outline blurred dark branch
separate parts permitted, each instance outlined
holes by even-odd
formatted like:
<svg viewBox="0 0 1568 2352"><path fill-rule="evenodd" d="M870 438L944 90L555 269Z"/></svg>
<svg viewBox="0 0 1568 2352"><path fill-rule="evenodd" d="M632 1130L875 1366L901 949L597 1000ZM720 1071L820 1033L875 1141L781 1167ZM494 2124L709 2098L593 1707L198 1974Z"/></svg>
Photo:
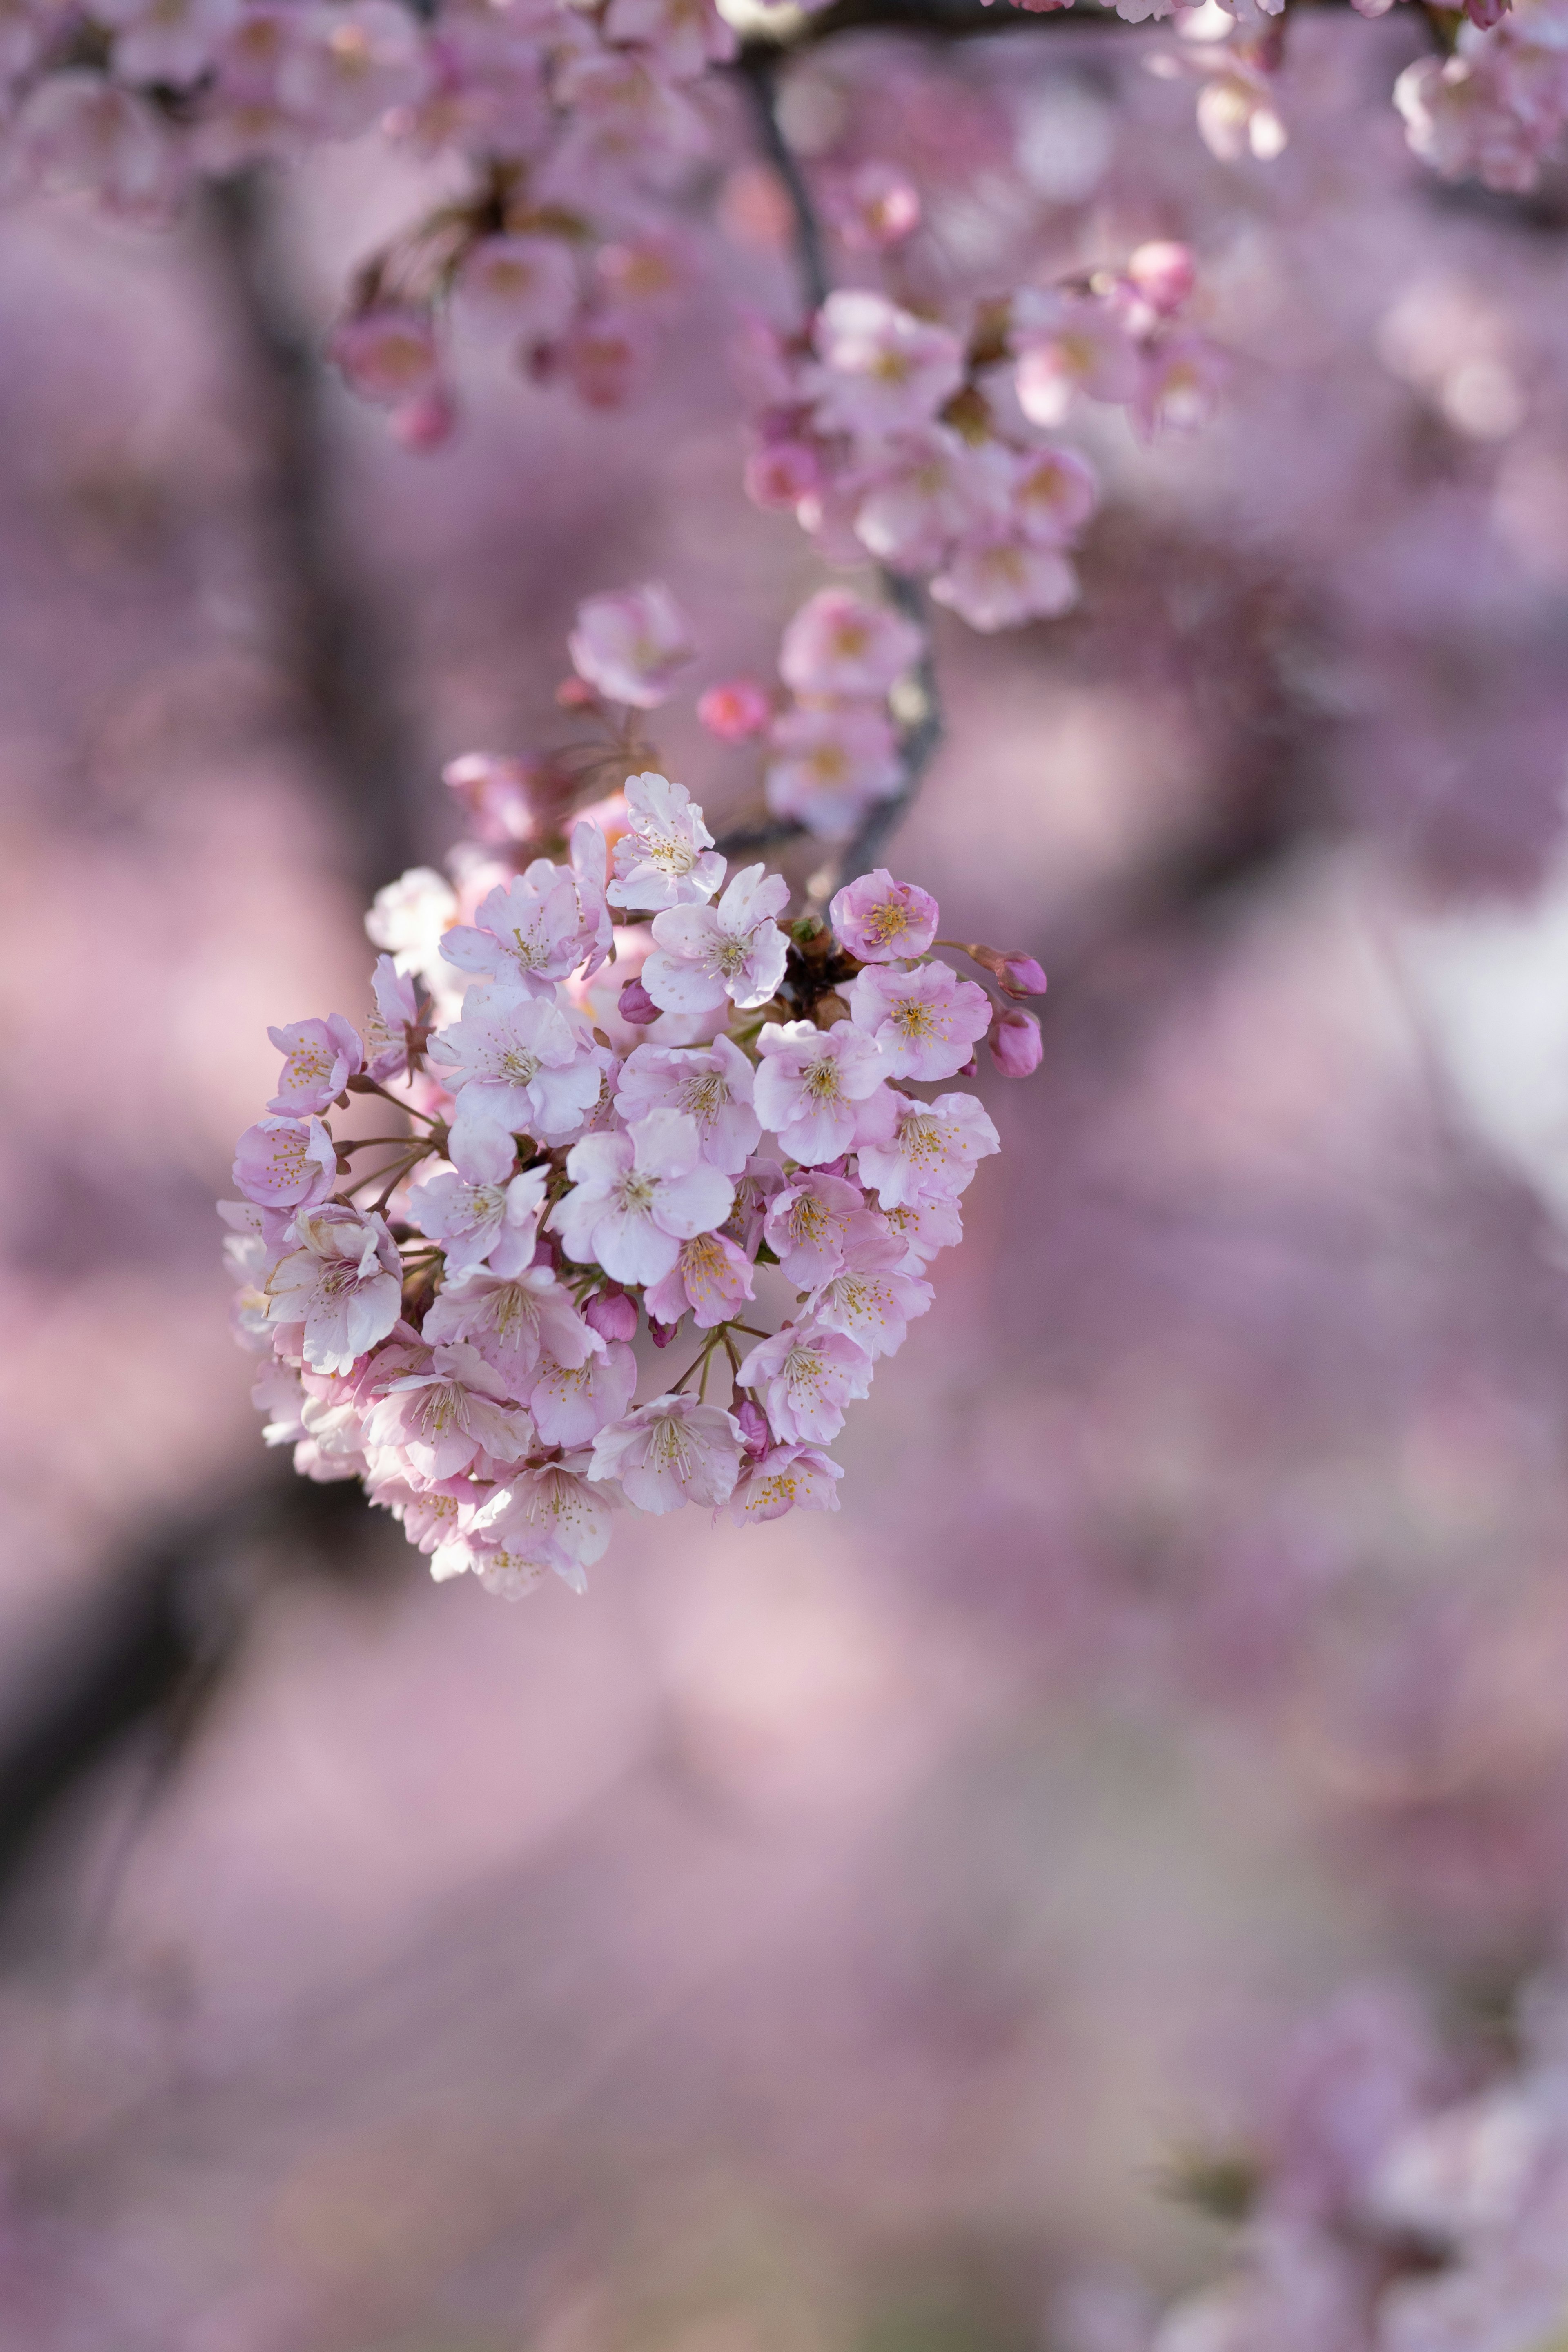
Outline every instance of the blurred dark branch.
<svg viewBox="0 0 1568 2352"><path fill-rule="evenodd" d="M275 600L279 656L343 834L349 871L365 897L414 862L420 768L415 732L395 690L399 668L368 583L347 559L338 515L337 464L317 336L295 314L280 255L270 180L258 170L208 184L203 201L218 265L218 291L240 339L247 399L253 412L258 515L268 585Z"/></svg>

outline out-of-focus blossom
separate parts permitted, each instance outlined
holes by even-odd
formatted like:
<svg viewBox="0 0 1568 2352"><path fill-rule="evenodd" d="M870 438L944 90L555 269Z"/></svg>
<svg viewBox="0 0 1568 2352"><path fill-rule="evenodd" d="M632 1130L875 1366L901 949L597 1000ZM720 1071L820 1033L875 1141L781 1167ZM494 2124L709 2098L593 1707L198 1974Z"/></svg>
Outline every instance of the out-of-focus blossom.
<svg viewBox="0 0 1568 2352"><path fill-rule="evenodd" d="M963 353L956 339L944 329L922 321L877 293L842 289L830 294L818 315L814 340L819 365L806 376L821 427L858 434L889 435L928 426L963 380Z"/></svg>
<svg viewBox="0 0 1568 2352"><path fill-rule="evenodd" d="M567 646L577 674L610 699L641 709L655 709L668 698L678 675L697 654L687 620L668 586L656 581L621 592L589 598L580 604Z"/></svg>
<svg viewBox="0 0 1568 2352"><path fill-rule="evenodd" d="M868 807L898 793L904 777L893 728L881 704L858 701L797 706L782 713L773 722L769 737L772 752L765 773L768 806L778 815L793 818L825 838L837 838L851 831Z"/></svg>
<svg viewBox="0 0 1568 2352"><path fill-rule="evenodd" d="M798 611L784 632L779 668L787 684L800 695L870 698L885 695L917 660L923 644L922 631L900 614L870 604L847 590L830 588L818 592Z"/></svg>

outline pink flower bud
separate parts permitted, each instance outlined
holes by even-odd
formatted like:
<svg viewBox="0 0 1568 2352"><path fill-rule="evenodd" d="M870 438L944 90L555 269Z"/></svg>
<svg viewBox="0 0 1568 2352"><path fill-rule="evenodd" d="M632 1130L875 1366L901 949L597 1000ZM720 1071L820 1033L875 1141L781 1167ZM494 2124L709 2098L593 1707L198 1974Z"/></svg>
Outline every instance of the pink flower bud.
<svg viewBox="0 0 1568 2352"><path fill-rule="evenodd" d="M438 385L395 409L387 421L392 436L405 448L415 454L429 453L444 446L450 439L457 422L457 410L449 394Z"/></svg>
<svg viewBox="0 0 1568 2352"><path fill-rule="evenodd" d="M762 687L751 678L742 677L718 683L705 691L697 703L697 716L700 723L720 740L733 742L759 735L767 728L773 712L770 699Z"/></svg>
<svg viewBox="0 0 1568 2352"><path fill-rule="evenodd" d="M1511 0L1464 0L1464 13L1478 29L1487 30L1497 25L1509 11Z"/></svg>
<svg viewBox="0 0 1568 2352"><path fill-rule="evenodd" d="M1046 993L1047 975L1037 960L1020 951L1001 951L984 943L965 942L964 950L982 968L989 971L1007 993L1022 996Z"/></svg>
<svg viewBox="0 0 1568 2352"><path fill-rule="evenodd" d="M590 707L596 699L595 690L586 680L575 676L571 676L563 679L556 688L554 697L557 706L563 709L583 709Z"/></svg>
<svg viewBox="0 0 1568 2352"><path fill-rule="evenodd" d="M635 1300L617 1286L606 1286L594 1295L583 1309L584 1318L592 1328L609 1342L626 1342L632 1339L637 1329L637 1311Z"/></svg>
<svg viewBox="0 0 1568 2352"><path fill-rule="evenodd" d="M1127 275L1149 306L1165 317L1178 311L1191 295L1195 280L1195 264L1189 247L1174 242L1156 241L1142 245L1133 252L1127 266Z"/></svg>
<svg viewBox="0 0 1568 2352"><path fill-rule="evenodd" d="M618 1009L621 1018L629 1024L636 1026L648 1025L659 1017L659 1009L639 980L634 978L625 982L618 1000Z"/></svg>
<svg viewBox="0 0 1568 2352"><path fill-rule="evenodd" d="M662 1349L669 1345L676 1336L679 1323L663 1323L650 1316L648 1319L649 1334L656 1348Z"/></svg>
<svg viewBox="0 0 1568 2352"><path fill-rule="evenodd" d="M772 1432L765 1414L760 1405L751 1399L745 1399L733 1408L734 1416L742 1431L745 1451L751 1461L759 1462L765 1458L772 1446Z"/></svg>
<svg viewBox="0 0 1568 2352"><path fill-rule="evenodd" d="M998 1015L986 1037L996 1067L1005 1076L1021 1078L1031 1075L1040 1063L1042 1053L1040 1024L1035 1015L1016 1008L1010 1008Z"/></svg>

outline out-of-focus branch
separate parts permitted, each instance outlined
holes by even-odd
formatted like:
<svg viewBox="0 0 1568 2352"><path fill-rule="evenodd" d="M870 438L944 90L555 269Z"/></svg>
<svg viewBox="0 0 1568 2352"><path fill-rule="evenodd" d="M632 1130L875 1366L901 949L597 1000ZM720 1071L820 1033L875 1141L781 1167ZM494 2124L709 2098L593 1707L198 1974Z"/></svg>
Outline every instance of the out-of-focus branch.
<svg viewBox="0 0 1568 2352"><path fill-rule="evenodd" d="M825 901L833 890L872 867L916 796L943 732L939 688L929 640L930 615L925 594L915 581L879 566L879 575L889 604L921 630L924 647L914 682L918 706L902 725L899 744L902 774L897 793L875 804L822 875L815 896ZM753 106L762 148L778 173L790 203L797 270L807 312L814 315L827 299L830 288L821 226L804 172L782 130L777 105L778 44L755 41L742 50L739 68ZM805 839L806 829L795 821L784 820L734 830L719 840L718 848L729 858Z"/></svg>
<svg viewBox="0 0 1568 2352"><path fill-rule="evenodd" d="M351 872L366 897L414 861L419 767L415 731L395 689L398 668L367 583L346 562L339 522L328 394L315 338L300 321L289 297L268 177L257 169L208 185L205 197L206 221L218 263L217 284L242 345L247 398L254 411L258 518L281 659L341 823Z"/></svg>

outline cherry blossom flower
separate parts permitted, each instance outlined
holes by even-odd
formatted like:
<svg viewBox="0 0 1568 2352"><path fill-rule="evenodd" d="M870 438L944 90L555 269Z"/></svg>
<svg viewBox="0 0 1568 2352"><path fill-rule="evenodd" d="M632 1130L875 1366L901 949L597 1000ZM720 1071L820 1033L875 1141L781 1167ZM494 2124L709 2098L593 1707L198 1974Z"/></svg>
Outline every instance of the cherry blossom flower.
<svg viewBox="0 0 1568 2352"><path fill-rule="evenodd" d="M944 1248L956 1246L963 1239L962 1215L955 1197L935 1192L922 1192L894 1205L882 1199L879 1206L884 1226L904 1252L898 1270L907 1273L920 1273Z"/></svg>
<svg viewBox="0 0 1568 2352"><path fill-rule="evenodd" d="M448 928L441 940L441 955L461 970L507 981L536 996L549 995L555 982L573 972L584 961L587 950L581 898L574 876L544 857L532 862L520 877L489 891L479 908L476 923Z"/></svg>
<svg viewBox="0 0 1568 2352"><path fill-rule="evenodd" d="M416 1488L396 1475L374 1473L366 1480L367 1499L390 1512L402 1527L406 1539L426 1556L456 1541L474 1517L479 1492L469 1478L459 1476Z"/></svg>
<svg viewBox="0 0 1568 2352"><path fill-rule="evenodd" d="M1101 299L1051 289L1024 289L1015 295L1009 341L1016 358L1015 378L1019 403L1028 421L1047 430L1062 423L1077 393L1102 401L1120 404L1132 401L1140 388L1142 370L1138 349L1114 308Z"/></svg>
<svg viewBox="0 0 1568 2352"><path fill-rule="evenodd" d="M959 341L947 330L922 320L872 291L841 289L831 292L817 316L813 341L820 364L806 370L806 387L814 397L817 422L825 430L884 436L927 426L963 381L963 356Z"/></svg>
<svg viewBox="0 0 1568 2352"><path fill-rule="evenodd" d="M549 1220L570 1257L581 1264L597 1263L618 1282L655 1283L676 1264L679 1243L709 1231L723 1221L733 1202L733 1187L721 1172L702 1160L697 1124L680 1112L660 1108L632 1122L623 1134L589 1136L574 1146L566 1162L573 1187L557 1204Z"/></svg>
<svg viewBox="0 0 1568 2352"><path fill-rule="evenodd" d="M545 1143L564 1141L578 1132L599 1099L606 1053L585 1040L561 1006L510 986L499 985L472 992L465 1001L459 1019L431 1042L431 1057L458 1098L453 1136L466 1150L473 1129L488 1128L509 1133L528 1132Z"/></svg>
<svg viewBox="0 0 1568 2352"><path fill-rule="evenodd" d="M838 234L850 251L884 250L908 238L921 224L921 207L918 191L906 173L891 163L872 160L858 166L845 182L829 192L827 209Z"/></svg>
<svg viewBox="0 0 1568 2352"><path fill-rule="evenodd" d="M837 838L852 830L868 805L898 793L904 778L893 728L879 704L853 702L788 709L774 721L770 739L773 753L765 773L767 805L778 815L795 818L825 838Z"/></svg>
<svg viewBox="0 0 1568 2352"><path fill-rule="evenodd" d="M1194 431L1207 424L1216 410L1228 372L1224 355L1206 339L1194 333L1163 337L1146 352L1143 381L1131 415L1144 437L1151 440L1163 431Z"/></svg>
<svg viewBox="0 0 1568 2352"><path fill-rule="evenodd" d="M612 905L651 912L710 901L724 881L725 861L712 850L713 837L685 788L650 771L629 778L624 789L629 824L613 845L614 876L606 891Z"/></svg>
<svg viewBox="0 0 1568 2352"><path fill-rule="evenodd" d="M266 1281L270 1318L279 1324L302 1325L302 1351L306 1364L321 1372L346 1372L392 1331L400 1316L403 1268L397 1249L382 1217L363 1217L353 1208L334 1204L300 1212L292 1227L296 1246L279 1260Z"/></svg>
<svg viewBox="0 0 1568 2352"><path fill-rule="evenodd" d="M454 1147L461 1155L458 1166L435 1174L409 1191L408 1214L425 1234L442 1244L447 1271L454 1275L486 1263L496 1275L510 1277L521 1274L531 1262L537 1228L544 1201L545 1170L537 1167L514 1175L515 1149L510 1136L496 1129L465 1129Z"/></svg>
<svg viewBox="0 0 1568 2352"><path fill-rule="evenodd" d="M390 954L399 973L413 972L428 981L442 974L440 949L447 929L458 920L458 908L456 895L444 877L428 867L415 867L377 893L364 924L372 942Z"/></svg>
<svg viewBox="0 0 1568 2352"><path fill-rule="evenodd" d="M747 1462L730 1497L729 1510L737 1527L777 1518L794 1508L836 1511L840 1507L837 1488L843 1469L816 1446L793 1444L773 1448L762 1461Z"/></svg>
<svg viewBox="0 0 1568 2352"><path fill-rule="evenodd" d="M651 927L656 946L643 967L642 982L654 1003L665 1011L695 1013L720 1007L727 998L742 1010L764 1003L774 994L784 971L789 942L774 919L788 905L789 884L756 863L733 876L716 906L679 906L656 914Z"/></svg>
<svg viewBox="0 0 1568 2352"><path fill-rule="evenodd" d="M1076 604L1079 591L1074 568L1054 545L1043 545L1021 533L1005 531L974 538L960 545L945 567L930 583L933 599L957 612L971 626L987 634L1032 619L1058 617Z"/></svg>
<svg viewBox="0 0 1568 2352"><path fill-rule="evenodd" d="M930 1284L902 1270L903 1244L886 1231L879 1218L863 1212L846 1233L841 1266L812 1297L809 1309L816 1323L850 1338L871 1358L891 1354L903 1345L910 1321L928 1311L935 1296Z"/></svg>
<svg viewBox="0 0 1568 2352"><path fill-rule="evenodd" d="M896 880L887 869L879 866L837 891L829 905L829 919L835 937L856 957L868 963L883 963L922 956L933 943L940 918L938 901L919 887Z"/></svg>
<svg viewBox="0 0 1568 2352"><path fill-rule="evenodd" d="M1017 534L1036 544L1060 546L1080 529L1095 509L1099 488L1091 467L1075 452L1061 447L1046 447L1020 454L1010 484L1010 512ZM1150 380L1146 370L1140 387L1140 400L1145 396Z"/></svg>
<svg viewBox="0 0 1568 2352"><path fill-rule="evenodd" d="M656 581L635 588L586 599L579 607L567 646L576 673L609 698L641 709L653 709L666 701L680 669L696 656L689 625L669 589Z"/></svg>
<svg viewBox="0 0 1568 2352"><path fill-rule="evenodd" d="M764 732L769 723L773 707L765 689L752 678L740 677L717 683L703 693L697 704L697 718L709 732L723 742L739 742Z"/></svg>
<svg viewBox="0 0 1568 2352"><path fill-rule="evenodd" d="M942 1094L928 1106L889 1088L874 1108L888 1127L885 1140L861 1139L857 1155L863 1180L875 1188L884 1209L902 1205L929 1192L956 1196L968 1187L978 1160L1000 1150L995 1128L975 1097L960 1093Z"/></svg>
<svg viewBox="0 0 1568 2352"><path fill-rule="evenodd" d="M1011 456L997 441L973 446L944 427L936 425L921 434L903 436L880 456L856 503L853 526L856 537L879 561L905 572L929 572L938 567L955 540L987 525L1001 526L1017 498Z"/></svg>
<svg viewBox="0 0 1568 2352"><path fill-rule="evenodd" d="M740 1471L742 1437L731 1413L671 1392L656 1399L601 1433L595 1441L589 1475L595 1480L617 1479L627 1500L639 1508L658 1516L692 1503L721 1506L729 1500Z"/></svg>
<svg viewBox="0 0 1568 2352"><path fill-rule="evenodd" d="M672 76L684 79L696 78L710 63L727 63L734 57L738 44L736 34L710 0L611 0L604 19L605 33L613 41L635 44L654 53Z"/></svg>
<svg viewBox="0 0 1568 2352"><path fill-rule="evenodd" d="M922 631L893 610L872 604L846 589L827 588L812 597L794 616L783 635L779 667L784 678L797 693L850 698L883 696L914 665L923 646Z"/></svg>
<svg viewBox="0 0 1568 2352"><path fill-rule="evenodd" d="M368 1075L380 1085L409 1073L416 1059L422 1059L422 1047L416 1045L416 1035L422 1035L418 994L412 976L399 972L391 955L378 957L371 982L375 1010L364 1029L363 1048Z"/></svg>
<svg viewBox="0 0 1568 2352"><path fill-rule="evenodd" d="M268 1208L310 1207L326 1200L334 1189L338 1157L330 1132L320 1118L298 1118L270 1115L255 1123L239 1139L233 1171L234 1182L247 1199Z"/></svg>
<svg viewBox="0 0 1568 2352"><path fill-rule="evenodd" d="M764 1227L765 1237L790 1282L802 1291L816 1291L844 1265L845 1237L857 1219L866 1213L867 1203L860 1187L840 1177L815 1170L789 1181L769 1204Z"/></svg>
<svg viewBox="0 0 1568 2352"><path fill-rule="evenodd" d="M542 1444L577 1447L591 1444L599 1432L626 1413L635 1393L638 1370L631 1347L613 1341L605 1343L594 1334L595 1343L579 1361L568 1362L558 1360L545 1345L527 1401Z"/></svg>
<svg viewBox="0 0 1568 2352"><path fill-rule="evenodd" d="M345 1086L348 1077L362 1069L365 1054L359 1035L344 1017L333 1013L325 1020L311 1019L268 1030L269 1040L285 1056L278 1091L267 1106L273 1113L292 1115L324 1114Z"/></svg>
<svg viewBox="0 0 1568 2352"><path fill-rule="evenodd" d="M331 7L305 8L298 34L280 59L276 84L281 103L320 132L335 137L352 137L367 129L392 108L415 101L426 89L430 72L420 26L395 0L335 0Z"/></svg>
<svg viewBox="0 0 1568 2352"><path fill-rule="evenodd" d="M783 1171L775 1160L760 1155L752 1157L735 1181L735 1202L729 1217L716 1230L732 1241L749 1259L755 1259L762 1240L767 1207L784 1183Z"/></svg>
<svg viewBox="0 0 1568 2352"><path fill-rule="evenodd" d="M430 1370L395 1379L367 1416L366 1433L371 1444L398 1456L410 1473L426 1482L443 1480L473 1468L481 1457L495 1465L516 1462L528 1453L534 1434L527 1416L507 1395L503 1382L477 1349L467 1342L444 1342L435 1347Z"/></svg>
<svg viewBox="0 0 1568 2352"><path fill-rule="evenodd" d="M984 989L958 978L945 963L936 961L902 971L871 964L852 982L847 996L852 1022L876 1043L881 1055L884 1076L927 1080L952 1076L971 1060L974 1045L992 1024L992 1004Z"/></svg>
<svg viewBox="0 0 1568 2352"><path fill-rule="evenodd" d="M116 87L102 75L80 67L45 75L25 97L10 125L9 142L22 175L43 188L89 188L110 209L136 217L158 217L166 212L175 191L179 163L177 152L159 116L137 94Z"/></svg>
<svg viewBox="0 0 1568 2352"><path fill-rule="evenodd" d="M384 305L368 308L340 321L331 336L327 352L351 389L360 397L379 405L395 407L435 389L439 382L440 356L432 319L426 310L407 306Z"/></svg>
<svg viewBox="0 0 1568 2352"><path fill-rule="evenodd" d="M645 1290L645 1305L650 1318L667 1326L677 1324L689 1308L698 1328L709 1328L733 1318L742 1305L754 1297L751 1263L742 1251L717 1231L708 1231L680 1244L675 1264L663 1278Z"/></svg>
<svg viewBox="0 0 1568 2352"><path fill-rule="evenodd" d="M616 1103L621 1118L629 1122L659 1107L685 1113L696 1122L703 1158L727 1175L736 1176L743 1170L762 1138L762 1125L753 1107L753 1069L746 1056L721 1034L706 1048L664 1048L649 1043L636 1048L622 1066Z"/></svg>
<svg viewBox="0 0 1568 2352"><path fill-rule="evenodd" d="M548 1536L571 1560L584 1568L601 1559L609 1542L611 1513L609 1500L586 1478L586 1456L577 1455L571 1465L565 1462L516 1471L478 1508L468 1531L472 1539L502 1543L537 1531Z"/></svg>
<svg viewBox="0 0 1568 2352"><path fill-rule="evenodd" d="M592 1332L549 1266L532 1265L505 1276L493 1267L471 1266L449 1276L426 1314L422 1331L429 1343L463 1340L475 1347L503 1381L509 1395L526 1403L532 1381L544 1356L566 1370L575 1370L595 1352Z"/></svg>
<svg viewBox="0 0 1568 2352"><path fill-rule="evenodd" d="M580 298L577 270L570 247L560 237L529 232L486 237L475 244L465 257L457 279L457 293L475 312L529 340L548 341L565 331Z"/></svg>
<svg viewBox="0 0 1568 2352"><path fill-rule="evenodd" d="M759 1116L793 1159L808 1167L833 1160L855 1145L863 1105L883 1087L887 1067L877 1045L849 1021L839 1021L824 1032L806 1021L765 1024L757 1040L760 1059L753 1095Z"/></svg>
<svg viewBox="0 0 1568 2352"><path fill-rule="evenodd" d="M772 1428L784 1444L818 1444L829 1442L842 1428L847 1403L868 1393L873 1367L869 1355L850 1338L811 1322L789 1325L755 1347L742 1359L736 1378L738 1386L757 1391Z"/></svg>

